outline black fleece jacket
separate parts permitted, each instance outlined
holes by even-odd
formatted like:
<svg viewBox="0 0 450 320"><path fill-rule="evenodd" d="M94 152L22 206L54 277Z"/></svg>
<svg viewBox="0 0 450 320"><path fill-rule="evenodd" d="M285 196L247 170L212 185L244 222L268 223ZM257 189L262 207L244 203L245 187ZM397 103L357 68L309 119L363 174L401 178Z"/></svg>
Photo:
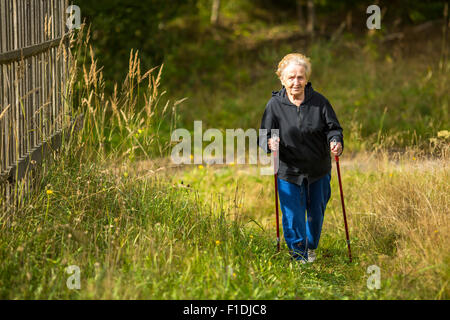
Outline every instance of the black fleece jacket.
<svg viewBox="0 0 450 320"><path fill-rule="evenodd" d="M259 140L260 147L270 154L267 141L271 136L270 129L279 129L280 142L279 147L279 161L278 178L301 185L304 179L310 184L327 174L331 171L330 141L334 139L344 146L342 128L330 103L324 96L314 90L309 81L305 87L305 98L299 107L290 102L284 87L279 91L272 93L272 97L267 104L263 115L260 128L268 130L266 144Z"/></svg>

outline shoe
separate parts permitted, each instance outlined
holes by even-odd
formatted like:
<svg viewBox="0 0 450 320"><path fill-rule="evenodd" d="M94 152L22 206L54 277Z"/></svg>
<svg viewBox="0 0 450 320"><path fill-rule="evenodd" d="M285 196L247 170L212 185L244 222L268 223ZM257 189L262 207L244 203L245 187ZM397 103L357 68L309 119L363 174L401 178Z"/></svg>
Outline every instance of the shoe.
<svg viewBox="0 0 450 320"><path fill-rule="evenodd" d="M299 254L295 253L291 254L291 259L297 261L302 264L305 264L309 262L305 257Z"/></svg>
<svg viewBox="0 0 450 320"><path fill-rule="evenodd" d="M313 262L316 260L316 255L315 250L308 249L308 262L312 263Z"/></svg>

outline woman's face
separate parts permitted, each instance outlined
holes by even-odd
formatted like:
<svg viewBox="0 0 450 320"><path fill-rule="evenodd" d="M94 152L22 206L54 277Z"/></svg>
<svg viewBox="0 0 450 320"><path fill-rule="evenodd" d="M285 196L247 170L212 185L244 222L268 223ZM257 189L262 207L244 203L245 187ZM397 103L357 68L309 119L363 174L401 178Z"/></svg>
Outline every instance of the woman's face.
<svg viewBox="0 0 450 320"><path fill-rule="evenodd" d="M304 67L296 63L290 63L283 71L282 83L285 87L288 94L295 97L300 97L304 94L304 89L307 83L306 73Z"/></svg>

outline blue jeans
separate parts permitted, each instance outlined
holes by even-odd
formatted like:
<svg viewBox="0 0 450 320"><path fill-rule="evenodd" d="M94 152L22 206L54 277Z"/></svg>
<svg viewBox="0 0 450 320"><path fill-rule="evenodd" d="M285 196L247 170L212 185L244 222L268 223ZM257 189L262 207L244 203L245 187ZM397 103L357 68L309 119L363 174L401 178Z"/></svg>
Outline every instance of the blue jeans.
<svg viewBox="0 0 450 320"><path fill-rule="evenodd" d="M278 189L281 211L282 209L282 222L284 237L288 247L293 255L297 259L307 259L307 249L316 249L319 243L322 227L325 209L331 195L330 181L331 177L330 172L322 178L308 186L305 179L301 186L278 178Z"/></svg>

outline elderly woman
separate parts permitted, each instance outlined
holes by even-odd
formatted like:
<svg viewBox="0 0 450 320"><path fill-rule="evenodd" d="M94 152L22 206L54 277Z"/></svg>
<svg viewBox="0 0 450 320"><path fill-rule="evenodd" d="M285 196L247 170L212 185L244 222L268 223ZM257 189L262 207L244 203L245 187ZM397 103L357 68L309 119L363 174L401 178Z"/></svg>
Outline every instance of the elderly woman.
<svg viewBox="0 0 450 320"><path fill-rule="evenodd" d="M272 97L267 104L262 118L261 129L267 129L267 145L260 146L268 152L279 150L278 190L282 215L282 223L285 241L293 258L304 263L314 261L316 256L315 251L319 244L325 209L331 193L330 183L331 175L331 163L330 150L333 155L341 155L343 148L343 137L342 130L332 106L324 96L314 90L309 79L311 75L311 64L309 59L300 53L292 53L287 55L280 61L276 72L282 84L282 90L272 93ZM271 137L271 129L279 129L279 137Z"/></svg>

